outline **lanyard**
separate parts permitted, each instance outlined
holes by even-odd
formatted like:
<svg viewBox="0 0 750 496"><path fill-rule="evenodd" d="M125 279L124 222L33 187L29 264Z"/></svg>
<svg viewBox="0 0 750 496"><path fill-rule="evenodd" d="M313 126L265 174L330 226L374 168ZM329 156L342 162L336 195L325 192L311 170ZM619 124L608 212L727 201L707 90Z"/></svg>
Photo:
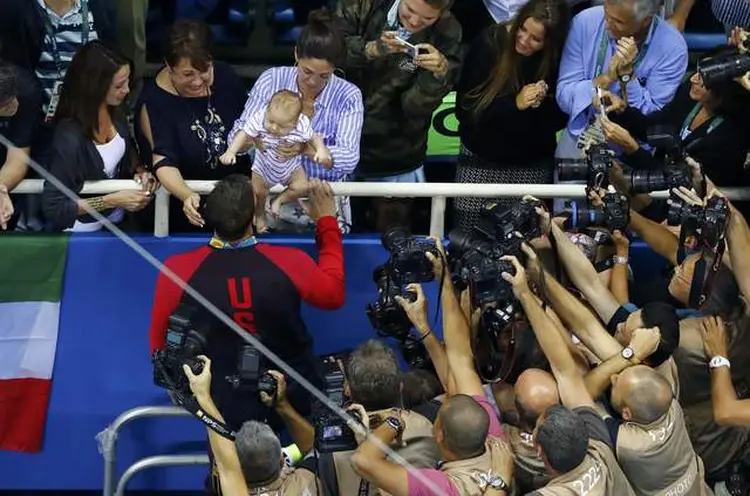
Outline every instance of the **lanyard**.
<svg viewBox="0 0 750 496"><path fill-rule="evenodd" d="M600 39L600 43L594 75L595 78L602 74L604 63L608 49L609 43L609 39L604 22L602 25L602 33ZM654 16L648 35L647 40L639 50L633 65L633 71L635 71L647 53L650 43L650 38L652 37L658 22L658 18Z"/></svg>
<svg viewBox="0 0 750 496"><path fill-rule="evenodd" d="M254 235L249 237L236 243L229 243L222 240L216 237L214 237L210 240L209 244L212 248L220 250L227 250L240 249L257 245L258 242Z"/></svg>
<svg viewBox="0 0 750 496"><path fill-rule="evenodd" d="M58 78L62 79L64 71L61 57L56 37L55 28L53 27L47 7L45 7L44 14L44 24L46 33L50 40L52 51L52 55L58 74ZM80 0L80 7L82 23L82 45L88 44L89 34L89 11L88 0Z"/></svg>
<svg viewBox="0 0 750 496"><path fill-rule="evenodd" d="M690 133L689 128L694 119L700 110L701 106L702 105L697 102L684 121L680 131L680 137L684 140ZM709 134L723 122L724 118L720 116L715 116L717 117L713 117L707 129L706 134L707 136Z"/></svg>

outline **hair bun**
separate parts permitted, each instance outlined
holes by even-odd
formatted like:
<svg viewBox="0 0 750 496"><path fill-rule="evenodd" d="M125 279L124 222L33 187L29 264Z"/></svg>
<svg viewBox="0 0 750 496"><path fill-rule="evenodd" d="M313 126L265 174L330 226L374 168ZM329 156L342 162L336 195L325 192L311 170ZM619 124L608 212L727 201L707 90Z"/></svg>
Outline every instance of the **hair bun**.
<svg viewBox="0 0 750 496"><path fill-rule="evenodd" d="M328 25L334 22L334 17L327 8L321 8L311 11L308 16L308 24L324 24Z"/></svg>

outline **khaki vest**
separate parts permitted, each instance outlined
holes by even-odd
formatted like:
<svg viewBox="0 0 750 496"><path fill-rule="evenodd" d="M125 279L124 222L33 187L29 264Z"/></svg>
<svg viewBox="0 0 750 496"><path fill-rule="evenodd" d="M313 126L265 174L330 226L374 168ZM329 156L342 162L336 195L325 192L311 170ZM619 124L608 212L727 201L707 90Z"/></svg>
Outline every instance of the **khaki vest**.
<svg viewBox="0 0 750 496"><path fill-rule="evenodd" d="M677 401L673 400L668 412L660 419L646 426L642 426L632 422L625 423L619 427L617 442L617 455L621 468L628 478L634 490L641 496L705 496L713 494L704 481L703 462L695 453L689 439L682 410Z"/></svg>
<svg viewBox="0 0 750 496"><path fill-rule="evenodd" d="M506 424L504 427L509 436L509 440L515 456L515 480L516 484L515 488L518 494L524 494L545 486L552 478L543 461L537 455L537 450L531 434L523 431L517 427Z"/></svg>
<svg viewBox="0 0 750 496"><path fill-rule="evenodd" d="M691 318L680 321L681 334L679 347L674 354L682 387L680 402L684 412L687 428L696 453L704 460L706 472L710 474L726 467L729 462L750 453L750 428L722 427L714 422L711 401L711 380L708 362L704 349L700 318ZM735 320L725 324L728 342L729 358L732 363L731 372L733 383L740 399L750 398L750 360L746 360L750 352L750 315L746 312L749 307L745 303L745 313Z"/></svg>
<svg viewBox="0 0 750 496"><path fill-rule="evenodd" d="M586 495L591 496L636 496L624 474L620 468L610 448L604 443L594 439L590 439L588 454L580 465L571 471L555 478L545 487L538 490L536 494L555 496Z"/></svg>
<svg viewBox="0 0 750 496"><path fill-rule="evenodd" d="M434 468L440 458L440 453L432 433L432 424L427 418L413 411L404 411L403 417L405 428L403 436L404 445L392 445L391 448L415 468ZM354 451L333 453L340 496L346 496L357 495L359 490L362 479L355 473L350 460ZM369 484L368 496L384 495L388 493L378 490L373 484ZM372 412L371 415L381 413L387 414L391 410L380 412Z"/></svg>
<svg viewBox="0 0 750 496"><path fill-rule="evenodd" d="M486 486L483 484L481 476L488 473L492 468L491 451L488 446L484 453L476 457L470 459L447 462L442 465L440 470L448 477L458 490L458 493L462 496L482 496L486 490Z"/></svg>
<svg viewBox="0 0 750 496"><path fill-rule="evenodd" d="M280 478L267 486L258 488L253 488L249 491L250 496L314 496L318 495L317 479L314 473L304 469L287 469L282 474Z"/></svg>

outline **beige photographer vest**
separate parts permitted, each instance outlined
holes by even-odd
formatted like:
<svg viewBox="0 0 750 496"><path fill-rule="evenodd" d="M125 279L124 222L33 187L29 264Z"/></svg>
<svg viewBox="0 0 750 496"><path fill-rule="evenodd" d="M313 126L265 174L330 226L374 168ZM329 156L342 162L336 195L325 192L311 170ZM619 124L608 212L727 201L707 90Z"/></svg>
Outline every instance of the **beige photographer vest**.
<svg viewBox="0 0 750 496"><path fill-rule="evenodd" d="M545 486L552 478L543 461L538 457L536 447L531 434L523 431L517 427L506 424L504 427L508 433L509 439L515 458L515 477L517 494L523 494Z"/></svg>
<svg viewBox="0 0 750 496"><path fill-rule="evenodd" d="M474 458L444 463L440 469L451 481L455 486L461 496L479 496L483 495L486 489L482 476L490 472L492 464L491 455L491 450L487 447L484 453Z"/></svg>
<svg viewBox="0 0 750 496"><path fill-rule="evenodd" d="M695 454L686 429L683 413L677 401L673 400L668 412L658 420L648 425L641 425L631 422L626 422L619 427L617 442L617 457L621 467L637 494L644 496L705 496L713 494L704 482L703 461Z"/></svg>
<svg viewBox="0 0 750 496"><path fill-rule="evenodd" d="M538 490L533 494L556 496L585 495L590 496L636 496L624 474L620 468L610 448L604 443L594 439L590 439L588 452L583 462L577 467L571 471L555 478L546 486Z"/></svg>

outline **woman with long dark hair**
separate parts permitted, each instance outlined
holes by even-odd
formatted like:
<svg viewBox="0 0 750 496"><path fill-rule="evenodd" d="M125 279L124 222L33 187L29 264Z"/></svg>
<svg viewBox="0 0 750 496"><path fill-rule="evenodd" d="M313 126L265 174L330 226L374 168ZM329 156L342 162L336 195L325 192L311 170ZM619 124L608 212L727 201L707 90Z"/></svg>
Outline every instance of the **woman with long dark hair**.
<svg viewBox="0 0 750 496"><path fill-rule="evenodd" d="M101 230L101 223L88 214L86 207L100 212L115 224L123 220L125 211L137 211L148 205L155 183L152 176L139 167L126 120L118 111L129 92L130 64L123 56L98 41L93 41L82 47L74 57L66 74L59 103L55 115L55 130L50 171L60 182L74 193L80 193L85 181L135 177L145 188L140 191L124 191L73 201L50 182L45 182L42 200L43 211L50 228L54 230L71 230L75 232L88 232Z"/></svg>
<svg viewBox="0 0 750 496"><path fill-rule="evenodd" d="M457 114L462 145L459 160L456 182L469 183L551 183L553 179L555 140L555 133L564 126L566 118L554 100L554 87L562 51L570 21L569 8L564 0L530 0L511 22L490 27L472 44L466 58L457 91ZM455 208L459 226L467 230L474 225L486 201L475 198L457 198Z"/></svg>

